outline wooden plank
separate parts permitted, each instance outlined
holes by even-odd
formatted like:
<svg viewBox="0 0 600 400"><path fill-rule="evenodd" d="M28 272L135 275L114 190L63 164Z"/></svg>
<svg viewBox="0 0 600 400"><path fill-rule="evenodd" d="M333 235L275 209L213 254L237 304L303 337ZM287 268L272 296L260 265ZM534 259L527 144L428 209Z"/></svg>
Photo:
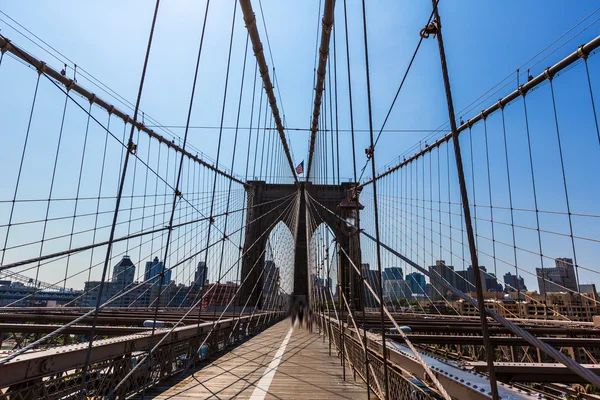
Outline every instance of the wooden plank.
<svg viewBox="0 0 600 400"><path fill-rule="evenodd" d="M282 321L224 355L203 368L185 377L173 378L156 387L146 391L145 398L164 399L192 398L203 399L249 399L290 329L289 321ZM362 382L354 382L352 373L347 367L345 383L342 378L342 370L338 357L328 355L328 342L323 343L323 338L317 334L311 334L303 329L295 328L264 399L299 399L306 400L329 399L367 399L366 388Z"/></svg>

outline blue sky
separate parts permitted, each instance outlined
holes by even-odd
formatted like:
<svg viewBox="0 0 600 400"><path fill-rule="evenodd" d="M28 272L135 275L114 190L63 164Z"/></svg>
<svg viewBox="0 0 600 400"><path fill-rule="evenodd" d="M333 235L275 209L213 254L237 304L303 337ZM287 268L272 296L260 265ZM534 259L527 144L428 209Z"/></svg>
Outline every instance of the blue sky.
<svg viewBox="0 0 600 400"><path fill-rule="evenodd" d="M456 110L462 109L594 10L597 4L592 1L535 3L515 1L497 2L455 1L441 2L440 6ZM5 2L1 9L132 103L136 97L153 5L146 1L133 1L83 5L79 2L65 1L36 4L25 2ZM142 105L143 110L164 125L181 125L185 123L187 104L205 3L197 1L168 1L161 4ZM263 4L287 125L292 128L307 128L310 124L318 0L292 3L265 0ZM431 9L429 1L380 1L367 3L368 27L375 128L380 126ZM387 128L404 129L435 129L447 121L436 43L431 40L424 42ZM212 98L222 96L232 8L230 2L221 1L211 4L205 51L201 65L200 93L192 119L194 125L218 125L220 102ZM348 1L356 129L367 129L364 66L360 5L359 1ZM425 135L417 133L391 133L383 136L377 159L383 166ZM245 36L243 23L238 13L232 64L231 87L238 88ZM215 132L195 131L190 142L211 157L216 155ZM308 133L289 131L297 163L306 158ZM43 58L44 54L2 23L2 32ZM347 110L345 74L339 72L340 114ZM564 49L569 50L595 36L595 25ZM369 134L358 133L357 154L362 161ZM561 58L565 53L559 51L537 67L536 73ZM340 25L338 54L340 71L344 66L342 30ZM234 126L235 114L226 112L226 125ZM341 24L342 2L338 2L336 16ZM349 128L348 120L341 117L340 128ZM259 28L266 48L266 41L259 14ZM234 111L235 96L230 96L231 106ZM351 173L347 170L341 174L350 178ZM255 12L260 12L256 1Z"/></svg>
<svg viewBox="0 0 600 400"><path fill-rule="evenodd" d="M563 2L525 2L513 0L504 2L446 1L439 2L455 106L458 113L596 9L598 3L591 1ZM0 10L10 16L130 102L135 101L153 8L151 1L110 1L99 3L64 1L45 2L19 1L0 4ZM141 106L144 113L165 125L184 125L205 4L201 1L169 0L161 3ZM272 55L267 50L267 62L276 68L278 100L289 128L309 128L312 108L312 85L318 22L321 18L317 0L294 2L262 0ZM380 127L431 10L430 1L367 1L367 11L374 127ZM436 41L430 38L424 42L389 121L387 129L433 130L445 125L448 120ZM191 122L193 126L219 126L230 30L234 1L218 0L211 4L196 99ZM593 200L598 194L598 178L588 173L599 165L594 140L575 138L573 147L565 150L575 211L599 214ZM540 208L562 209L560 186L552 185L557 176L554 147L544 142L543 132L551 126L542 116L547 114L548 100L546 87L536 93L538 109L532 108L531 129L541 135L537 144L539 172L540 191ZM358 130L368 128L360 1L348 0L349 29L355 126ZM3 65L0 70L1 90L14 96L3 96L3 111L21 117L18 125L8 125L6 129L22 129L31 95L36 80L33 72ZM582 108L569 97L585 93L579 66L556 83L557 103L572 132L590 131L590 122L577 117ZM224 126L234 126L246 34L241 14L238 10ZM376 150L377 168L382 168L425 138L425 132L383 133ZM597 13L543 54L547 54L587 26L593 25L534 67L531 74L537 74L598 34ZM343 2L339 0L336 8L340 129L349 128L342 18ZM0 14L1 33L56 68L63 65L8 26L15 24ZM216 158L218 129L193 129L190 134L190 143L210 158ZM307 159L308 132L289 130L295 164ZM350 134L344 131L340 134L341 174L345 179L352 176ZM49 100L52 105L39 118L38 130L59 118L62 103ZM465 120L516 88L516 81L464 116ZM357 165L365 165L364 150L368 145L368 134L360 131L357 135ZM247 127L250 119L251 90L245 90L240 126ZM222 165L230 165L233 131L225 131ZM597 237L597 223L582 222L577 228L589 236ZM265 50L267 43L258 2L253 1ZM582 252L590 268L598 247L584 248ZM516 126L522 122L516 106L506 111L515 114L509 121ZM243 176L245 160L241 157L236 160L234 171ZM109 97L80 76L79 82L104 97ZM85 117L81 114L70 122L73 126L85 124ZM46 158L44 142L38 142L39 160ZM14 165L14 155L8 154L4 165ZM252 77L254 63L248 63L246 77ZM505 203L504 192L497 194L497 204ZM532 207L527 193L523 192L523 204ZM515 173L516 186L521 176L526 187L526 175ZM551 257L569 256L562 249ZM549 226L564 226L564 221L550 222ZM534 280L526 277L527 284L535 289ZM538 62L539 58L525 65L523 70ZM515 165L524 159L515 153ZM594 275L589 275L588 280L597 281ZM522 239L529 246L532 239Z"/></svg>

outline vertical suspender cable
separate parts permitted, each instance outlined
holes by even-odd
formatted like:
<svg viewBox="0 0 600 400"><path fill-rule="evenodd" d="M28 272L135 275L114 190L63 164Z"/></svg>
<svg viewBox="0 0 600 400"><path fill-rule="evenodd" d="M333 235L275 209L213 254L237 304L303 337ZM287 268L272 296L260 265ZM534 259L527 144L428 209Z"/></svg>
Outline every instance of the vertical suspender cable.
<svg viewBox="0 0 600 400"><path fill-rule="evenodd" d="M152 326L152 333L154 334L156 327L156 320L158 316L158 311L160 304L161 289L164 283L166 264L169 253L168 253L173 227L173 220L178 200L182 197L179 186L180 184L183 166L184 156L182 153L180 160L178 169L169 221L166 241L158 291L154 313L154 322ZM185 130L184 135L182 148L185 150L187 142L192 111L201 57L210 1L211 0L207 0L197 57L189 104ZM218 155L214 166L218 168ZM215 171L215 181L217 174ZM213 201L214 199L214 190L213 192ZM212 209L210 215L212 218ZM210 238L210 234L207 236Z"/></svg>
<svg viewBox="0 0 600 400"><path fill-rule="evenodd" d="M135 151L135 147L133 143L133 135L137 120L139 109L149 57L159 6L161 0L156 0L154 13L151 26L139 88L128 142L127 144L128 148L125 154L121 176L118 190L109 239L103 269L100 287L94 313L94 317L89 337L90 338L84 364L81 375L81 381L79 397L80 399L84 397L86 376L89 363L100 308L106 275L110 258L119 211L129 159L129 155Z"/></svg>
<svg viewBox="0 0 600 400"><path fill-rule="evenodd" d="M367 98L369 122L370 147L371 151L371 164L372 176L376 176L374 151L373 153L374 145L371 96L367 33L366 11L365 0L362 0L363 32L364 40L365 66L367 90ZM373 199L376 245L376 256L378 269L379 283L379 297L383 300L383 286L381 260L381 249L380 242L379 219L377 192L377 186L375 180L373 183ZM384 316L383 301L380 302L380 316L381 332L382 348L384 383L384 398L389 400L389 391L388 370L386 333L384 321Z"/></svg>

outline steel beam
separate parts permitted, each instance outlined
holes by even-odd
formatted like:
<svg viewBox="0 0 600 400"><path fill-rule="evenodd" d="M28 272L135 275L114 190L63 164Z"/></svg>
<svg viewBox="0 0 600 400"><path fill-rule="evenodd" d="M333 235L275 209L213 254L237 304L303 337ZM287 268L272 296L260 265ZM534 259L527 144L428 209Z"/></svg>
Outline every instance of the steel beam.
<svg viewBox="0 0 600 400"><path fill-rule="evenodd" d="M523 94L544 82L551 77L573 64L580 59L588 56L591 52L600 47L600 36L598 36L586 44L579 46L577 50L569 55L559 62L548 68L542 73L531 80L522 85L516 90L499 100L493 105L489 107L473 118L468 120L456 129L457 134L469 128L474 124L480 121L492 113L502 108L506 105L519 97ZM395 166L363 183L358 187L363 187L373 183L373 181L378 180L388 175L421 156L429 152L434 148L451 139L452 132L445 135L432 144L426 147L409 158L404 160Z"/></svg>
<svg viewBox="0 0 600 400"><path fill-rule="evenodd" d="M588 383L583 378L569 370L566 366L556 363L522 363L496 362L494 364L497 376L501 380L507 382L538 382L567 383L571 384L576 383ZM487 367L485 362L470 362L466 364L474 369L474 371L481 372L486 371ZM596 375L600 375L600 365L594 364L581 364L585 368Z"/></svg>
<svg viewBox="0 0 600 400"><path fill-rule="evenodd" d="M433 372L446 390L453 398L460 399L484 399L489 400L490 396L487 392L480 390L484 388L474 386L464 377L474 377L473 373L462 368L457 364L450 361L440 362L434 368ZM412 355L410 356L399 351L393 347L389 346L386 351L390 365L393 370L399 371L406 376L414 376L420 379L426 375L422 365ZM367 344L370 352L374 353L371 357L381 357L382 349L380 337L371 333L367 332ZM500 388L503 398L520 399L524 399L528 398L526 394L507 386L503 386ZM359 328L359 332L349 329L345 329L346 335L351 336L347 340L354 340L358 342L362 341L363 331ZM332 325L339 326L339 320L325 315L320 317L331 321ZM486 379L477 374L479 380ZM426 356L423 352L422 356Z"/></svg>
<svg viewBox="0 0 600 400"><path fill-rule="evenodd" d="M164 342L165 346L194 338L199 335L207 334L213 329L217 330L231 328L240 320L244 322L264 315L268 315L273 313L258 313L253 316L246 316L239 319L233 318L222 320L216 325L212 322L175 328L174 330L166 329L157 329L153 335L150 331L109 339L97 340L93 341L89 362L91 364L119 357L134 352L141 352L150 350L163 336L167 336ZM25 353L0 366L0 389L14 384L44 377L53 374L83 367L89 343L85 342L80 344L68 345L45 350Z"/></svg>
<svg viewBox="0 0 600 400"><path fill-rule="evenodd" d="M20 324L0 323L0 332L9 333L43 333L41 334L48 333L55 331L60 325L40 324ZM96 327L96 334L103 336L116 336L129 335L135 333L151 330L151 328L142 327L114 326L100 325ZM87 325L75 325L68 328L60 334L80 334L85 335L90 334L91 326Z"/></svg>
<svg viewBox="0 0 600 400"><path fill-rule="evenodd" d="M313 109L311 127L311 135L309 149L309 154L307 167L306 180L308 180L310 175L318 125L325 80L326 74L326 69L329 53L329 47L332 29L334 22L334 18L335 0L325 0L319 51L319 61L316 73L317 77L315 88L314 106Z"/></svg>
<svg viewBox="0 0 600 400"><path fill-rule="evenodd" d="M14 44L4 36L0 35L0 50L2 53L9 52L26 63L32 66L39 72L64 85L66 90L75 92L87 99L91 103L95 104L121 119L126 123L134 123L133 119L127 114L83 87L73 80L64 76L58 71L49 66L43 61L36 58ZM149 128L139 121L135 121L135 126L138 130L142 131L166 146L173 149L205 167L242 185L246 185L246 183L221 170L217 167L210 164L177 145L172 141L160 135Z"/></svg>
<svg viewBox="0 0 600 400"><path fill-rule="evenodd" d="M255 15L250 0L240 0L239 2L244 16L244 20L253 46L253 50L255 55L263 82L264 88L267 95L278 132L292 173L295 181L298 181L294 165L286 138L284 129L273 89L274 87L270 79L269 70L264 54L263 48L257 28Z"/></svg>
<svg viewBox="0 0 600 400"><path fill-rule="evenodd" d="M415 344L470 345L483 345L483 337L479 335L475 336L439 335L423 335L407 334L410 341ZM596 338L573 338L569 337L559 338L538 338L542 341L554 347L575 347L600 348L600 339ZM529 346L530 344L522 338L513 336L509 337L505 336L490 336L491 345L498 346ZM399 342L403 341L401 335L386 335L386 337Z"/></svg>

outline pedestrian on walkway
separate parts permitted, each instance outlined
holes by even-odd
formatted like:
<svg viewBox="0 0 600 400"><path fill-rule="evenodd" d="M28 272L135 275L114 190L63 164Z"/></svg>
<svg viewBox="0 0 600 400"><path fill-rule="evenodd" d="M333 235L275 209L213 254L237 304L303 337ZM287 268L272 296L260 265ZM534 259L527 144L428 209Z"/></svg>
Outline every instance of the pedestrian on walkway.
<svg viewBox="0 0 600 400"><path fill-rule="evenodd" d="M299 305L298 318L298 320L300 328L302 328L304 317L304 307L302 301Z"/></svg>
<svg viewBox="0 0 600 400"><path fill-rule="evenodd" d="M292 328L294 328L296 319L296 309L294 305L292 305L292 307L290 311L290 315L291 323Z"/></svg>

